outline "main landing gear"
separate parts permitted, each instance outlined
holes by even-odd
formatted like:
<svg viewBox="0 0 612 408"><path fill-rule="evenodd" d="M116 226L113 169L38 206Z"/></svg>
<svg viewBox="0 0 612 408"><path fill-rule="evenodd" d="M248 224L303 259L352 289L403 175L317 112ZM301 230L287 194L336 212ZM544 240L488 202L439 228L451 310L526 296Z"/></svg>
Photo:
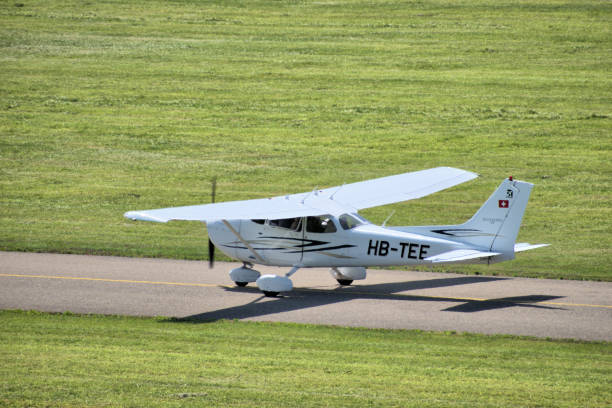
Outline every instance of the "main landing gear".
<svg viewBox="0 0 612 408"><path fill-rule="evenodd" d="M275 297L281 292L287 292L293 290L293 285L290 276L294 274L299 268L298 266L292 268L290 272L283 276L268 274L262 276L258 271L254 270L252 264L244 263L242 267L236 268L230 272L230 278L240 287L244 287L251 282L255 282L260 290L268 297Z"/></svg>
<svg viewBox="0 0 612 408"><path fill-rule="evenodd" d="M233 269L230 273L230 277L238 287L244 287L251 282L255 282L258 287L266 297L274 297L283 292L287 292L293 290L293 285L290 278L300 267L295 265L285 276L281 276L270 274L262 275L257 271L253 269L253 265L245 262L241 267ZM354 280L366 279L366 267L334 267L330 269L330 273L335 280L341 285L346 286L351 285Z"/></svg>
<svg viewBox="0 0 612 408"><path fill-rule="evenodd" d="M290 278L299 268L298 266L294 266L285 276L281 276L269 274L261 276L256 282L259 289L263 292L265 296L269 297L273 297L277 296L281 292L287 292L292 290L293 286L292 282Z"/></svg>
<svg viewBox="0 0 612 408"><path fill-rule="evenodd" d="M352 284L354 280L361 280L366 278L366 267L333 267L330 269L330 273L334 279L336 279L339 284L343 286L348 286Z"/></svg>

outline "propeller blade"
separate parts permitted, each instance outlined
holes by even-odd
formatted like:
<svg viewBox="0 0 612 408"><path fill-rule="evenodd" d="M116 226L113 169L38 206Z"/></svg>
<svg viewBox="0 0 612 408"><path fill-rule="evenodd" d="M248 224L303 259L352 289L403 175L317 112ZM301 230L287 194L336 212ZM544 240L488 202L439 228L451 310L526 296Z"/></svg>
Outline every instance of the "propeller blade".
<svg viewBox="0 0 612 408"><path fill-rule="evenodd" d="M208 244L208 248L209 264L209 268L211 268L211 270L214 266L214 260L215 246L211 240L209 238Z"/></svg>
<svg viewBox="0 0 612 408"><path fill-rule="evenodd" d="M209 268L213 269L214 265L214 259L215 247L213 243L209 237L208 244ZM215 203L216 190L217 178L213 176L212 182L211 203Z"/></svg>

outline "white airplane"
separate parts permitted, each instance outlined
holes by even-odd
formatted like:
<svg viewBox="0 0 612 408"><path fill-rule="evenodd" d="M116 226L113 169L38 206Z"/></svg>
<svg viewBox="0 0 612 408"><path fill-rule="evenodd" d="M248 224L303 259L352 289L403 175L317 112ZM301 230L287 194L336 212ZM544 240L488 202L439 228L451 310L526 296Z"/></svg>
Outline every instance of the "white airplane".
<svg viewBox="0 0 612 408"><path fill-rule="evenodd" d="M214 182L212 204L126 212L124 216L132 220L167 222L171 220L198 220L206 223L209 236L209 256L212 266L215 245L228 256L243 261L243 266L232 270L229 277L240 287L254 281L266 296L274 296L293 289L290 277L300 268L329 267L332 275L341 285L349 285L355 280L366 279L366 267L378 266L465 263L493 263L514 259L515 253L548 245L515 242L533 184L508 178L504 180L491 196L469 221L459 225L391 227L374 225L357 213L362 209L419 198L473 179L477 174L455 168L439 167L302 193L263 199L214 203ZM291 267L286 276L262 275L253 268L254 264Z"/></svg>

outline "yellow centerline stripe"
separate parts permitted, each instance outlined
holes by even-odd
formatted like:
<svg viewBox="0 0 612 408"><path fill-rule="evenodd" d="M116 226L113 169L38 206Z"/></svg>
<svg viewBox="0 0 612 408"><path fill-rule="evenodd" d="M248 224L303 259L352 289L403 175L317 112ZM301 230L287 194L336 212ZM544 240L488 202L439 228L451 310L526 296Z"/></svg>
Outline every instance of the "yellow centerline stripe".
<svg viewBox="0 0 612 408"><path fill-rule="evenodd" d="M525 302L479 298L461 297L444 297L427 295L415 294L410 295L406 294L381 294L370 292L348 291L339 292L338 290L332 293L347 295L359 295L389 297L418 297L442 300L476 301L483 302L487 301L494 302L503 302L521 304L537 304L561 306L581 307L602 308L607 308L612 309L612 305L600 305L573 303L553 302L546 301L538 302ZM226 288L235 288L231 285L196 283L170 282L160 281L150 281L126 280L103 278L77 277L21 274L6 274L0 273L0 277L11 277L30 278L47 279L70 280L94 281L120 283L152 284L193 287ZM311 288L294 288L299 291L322 292L330 292L326 290Z"/></svg>
<svg viewBox="0 0 612 408"><path fill-rule="evenodd" d="M49 279L72 280L95 281L109 282L126 283L151 284L165 285L184 286L209 287L230 287L225 285L198 283L167 282L161 281L147 281L129 280L125 280L102 278L78 277L57 276L39 275L1 274L0 272L0 277L21 277L30 278Z"/></svg>
<svg viewBox="0 0 612 408"><path fill-rule="evenodd" d="M536 302L539 304L555 305L564 306L587 307L600 308L608 308L612 309L612 305L596 305L588 304L570 303L550 302L545 301L543 302Z"/></svg>

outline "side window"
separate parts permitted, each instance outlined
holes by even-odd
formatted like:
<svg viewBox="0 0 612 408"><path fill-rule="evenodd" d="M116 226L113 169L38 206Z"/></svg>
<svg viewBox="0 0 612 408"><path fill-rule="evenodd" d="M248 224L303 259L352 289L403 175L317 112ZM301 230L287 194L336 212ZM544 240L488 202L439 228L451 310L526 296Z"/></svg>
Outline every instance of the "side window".
<svg viewBox="0 0 612 408"><path fill-rule="evenodd" d="M281 219L271 220L269 221L269 225L280 228L291 229L289 230L300 231L301 229L301 218L299 217L297 218L293 218Z"/></svg>
<svg viewBox="0 0 612 408"><path fill-rule="evenodd" d="M321 216L311 216L306 218L306 224L307 232L318 233L332 233L337 231L336 227L332 221L331 216L327 215Z"/></svg>

